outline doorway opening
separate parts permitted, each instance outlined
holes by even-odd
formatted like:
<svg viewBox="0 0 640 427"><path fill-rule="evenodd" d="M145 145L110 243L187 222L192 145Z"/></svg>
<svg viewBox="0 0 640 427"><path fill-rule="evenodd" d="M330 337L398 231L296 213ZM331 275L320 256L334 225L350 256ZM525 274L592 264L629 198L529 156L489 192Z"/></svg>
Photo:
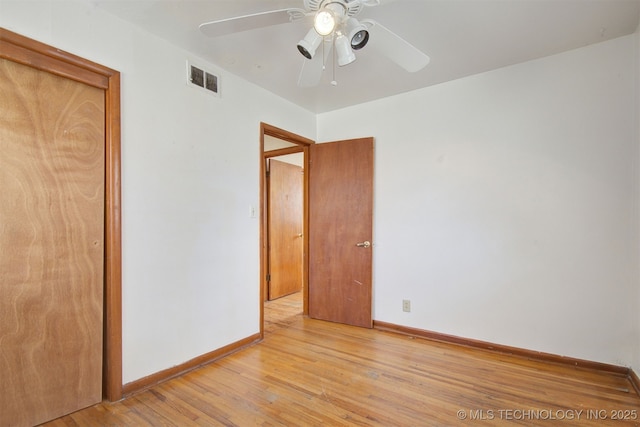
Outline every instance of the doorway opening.
<svg viewBox="0 0 640 427"><path fill-rule="evenodd" d="M308 314L308 204L308 175L309 147L314 141L262 122L260 132L260 231L260 278L260 335L264 337L265 323L269 324L269 330L276 328L295 313ZM291 207L280 206L296 198L299 190L302 194L292 202L299 204L301 217L296 225L291 224L291 218L280 218L290 213ZM300 185L291 196L287 195L271 202L272 197L271 193L282 185ZM272 183L268 174L277 167L279 177L289 177ZM282 253L274 253L280 248L285 248L288 253L283 261ZM294 177L296 168L302 176L300 182ZM286 237L275 234L286 232ZM298 261L300 265L294 266Z"/></svg>

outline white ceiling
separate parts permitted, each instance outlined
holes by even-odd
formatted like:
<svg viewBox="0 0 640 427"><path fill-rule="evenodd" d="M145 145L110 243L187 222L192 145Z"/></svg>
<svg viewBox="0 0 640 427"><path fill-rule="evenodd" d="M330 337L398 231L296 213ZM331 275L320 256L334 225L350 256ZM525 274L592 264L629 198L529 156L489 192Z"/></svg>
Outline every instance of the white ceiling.
<svg viewBox="0 0 640 427"><path fill-rule="evenodd" d="M374 37L363 50L356 51L357 59L354 63L336 69L337 86L331 86L332 71L330 66L318 87L302 88L296 86L303 59L296 47L309 28L304 22L289 23L213 38L202 35L198 28L201 23L282 8L303 8L303 0L91 0L94 4L211 62L223 69L241 77L315 113L320 113L440 83L630 34L637 29L640 17L640 0L383 0L379 6L364 8L358 19L369 18L379 22L430 56L430 65L415 73L410 73L376 52Z"/></svg>

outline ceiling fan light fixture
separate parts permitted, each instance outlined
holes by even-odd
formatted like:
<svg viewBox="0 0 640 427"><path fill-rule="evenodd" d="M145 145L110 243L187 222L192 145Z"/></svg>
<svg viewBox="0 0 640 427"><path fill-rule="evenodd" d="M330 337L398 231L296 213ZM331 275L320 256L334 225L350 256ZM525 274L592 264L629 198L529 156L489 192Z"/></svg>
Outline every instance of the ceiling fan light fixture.
<svg viewBox="0 0 640 427"><path fill-rule="evenodd" d="M369 33L366 26L360 23L357 19L353 18L349 18L346 24L346 33L352 49L357 50L361 49L368 43L369 37Z"/></svg>
<svg viewBox="0 0 640 427"><path fill-rule="evenodd" d="M332 33L336 26L336 17L334 13L331 9L327 8L323 8L316 13L314 20L314 28L317 33L322 36L326 36Z"/></svg>
<svg viewBox="0 0 640 427"><path fill-rule="evenodd" d="M309 59L313 58L318 47L322 41L322 37L318 34L314 28L311 28L308 32L304 38L299 42L297 46L298 50L305 58Z"/></svg>
<svg viewBox="0 0 640 427"><path fill-rule="evenodd" d="M338 32L335 42L335 47L338 65L343 66L347 65L355 61L356 57L354 53L346 36Z"/></svg>

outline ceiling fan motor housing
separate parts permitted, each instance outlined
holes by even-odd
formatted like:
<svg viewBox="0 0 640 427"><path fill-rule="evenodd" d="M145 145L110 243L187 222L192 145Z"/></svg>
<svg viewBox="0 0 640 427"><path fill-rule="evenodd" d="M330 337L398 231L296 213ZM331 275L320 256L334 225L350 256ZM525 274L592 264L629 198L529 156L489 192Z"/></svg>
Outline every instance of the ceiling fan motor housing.
<svg viewBox="0 0 640 427"><path fill-rule="evenodd" d="M351 17L356 16L362 9L364 3L359 0L350 0L352 1L344 0L304 0L304 4L306 9L312 11L317 11L323 8L327 7L332 4L339 5L344 8L344 16Z"/></svg>

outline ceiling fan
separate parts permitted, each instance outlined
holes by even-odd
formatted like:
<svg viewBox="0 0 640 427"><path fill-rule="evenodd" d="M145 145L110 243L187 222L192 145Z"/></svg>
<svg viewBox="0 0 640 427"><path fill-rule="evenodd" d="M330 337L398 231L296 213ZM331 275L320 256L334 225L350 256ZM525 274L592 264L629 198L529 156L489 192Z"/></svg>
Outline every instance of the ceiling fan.
<svg viewBox="0 0 640 427"><path fill-rule="evenodd" d="M198 27L205 36L214 37L291 22L308 21L311 26L306 35L297 43L297 49L305 59L297 84L302 87L310 87L318 84L326 67L331 52L333 52L334 77L331 83L336 86L335 73L335 65L342 66L348 65L356 59L355 52L363 48L371 41L381 53L409 72L417 72L429 63L430 57L402 38L374 20L368 19L357 20L356 17L364 7L378 6L382 0L304 0L304 9L296 8L279 9L203 23Z"/></svg>

